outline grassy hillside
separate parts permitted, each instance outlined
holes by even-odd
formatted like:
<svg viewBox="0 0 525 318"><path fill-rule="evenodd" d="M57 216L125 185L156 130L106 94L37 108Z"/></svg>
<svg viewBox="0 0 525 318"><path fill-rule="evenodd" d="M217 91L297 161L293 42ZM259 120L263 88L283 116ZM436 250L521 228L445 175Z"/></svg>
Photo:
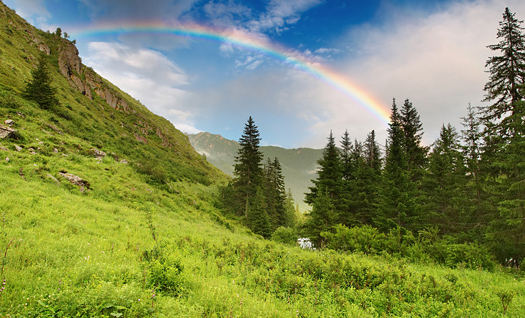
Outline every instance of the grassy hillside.
<svg viewBox="0 0 525 318"><path fill-rule="evenodd" d="M302 211L311 209L308 205L304 203L304 194L309 191L307 187L312 186L311 180L316 178L317 164L317 160L322 157L322 149L301 148L295 149L288 149L272 146L261 146L260 149L264 156L266 162L267 158L273 159L278 158L282 167L287 189L291 189L294 199L297 203ZM188 135L190 142L197 152L204 154L208 161L225 173L231 176L233 173L233 168L239 145L236 141L228 140L221 136L208 133L201 133Z"/></svg>
<svg viewBox="0 0 525 318"><path fill-rule="evenodd" d="M0 125L9 119L17 132L0 141L0 281L0 317L382 317L386 316L411 317L525 317L525 281L519 272L498 268L491 272L481 269L447 268L429 263L419 264L386 255L373 257L362 254L342 254L327 250L311 251L267 241L257 237L233 220L225 219L213 204L217 187L226 180L224 175L205 161L190 145L187 139L167 121L155 115L85 66L75 67L60 57L61 48L73 53L70 43L53 35L36 30L0 3ZM40 52L47 49L61 106L43 111L35 103L24 100L20 95ZM69 182L67 173L83 178L82 187ZM59 68L68 65L67 77Z"/></svg>

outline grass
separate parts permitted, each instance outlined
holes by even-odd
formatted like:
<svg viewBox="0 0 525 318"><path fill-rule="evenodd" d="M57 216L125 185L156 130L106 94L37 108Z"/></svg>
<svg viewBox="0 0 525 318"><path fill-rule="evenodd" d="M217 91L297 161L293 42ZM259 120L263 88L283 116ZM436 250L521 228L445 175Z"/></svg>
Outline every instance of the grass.
<svg viewBox="0 0 525 318"><path fill-rule="evenodd" d="M307 251L262 240L233 223L229 226L233 231L215 221L215 210L210 201L210 187L184 182L173 184L180 194L171 195L148 184L131 167L107 158L98 163L94 157L55 154L48 158L9 151L12 160L0 164L0 203L2 207L1 248L6 255L3 268L7 286L0 297L0 313L4 316L57 317L74 315L139 317L143 316L234 317L308 317L349 316L372 317L388 316L409 317L494 317L499 316L520 317L525 314L525 290L522 276L513 276L501 269L490 272L482 270L452 269L434 265L422 265L395 258L357 254L346 255L330 251ZM93 189L83 194L63 178L58 185L38 168L46 159L51 170L61 167L89 177ZM159 290L153 283L155 275L168 275L163 279L172 281L173 290ZM180 271L169 274L154 272L155 263L165 269L180 266ZM23 179L19 174L20 166L26 173Z"/></svg>

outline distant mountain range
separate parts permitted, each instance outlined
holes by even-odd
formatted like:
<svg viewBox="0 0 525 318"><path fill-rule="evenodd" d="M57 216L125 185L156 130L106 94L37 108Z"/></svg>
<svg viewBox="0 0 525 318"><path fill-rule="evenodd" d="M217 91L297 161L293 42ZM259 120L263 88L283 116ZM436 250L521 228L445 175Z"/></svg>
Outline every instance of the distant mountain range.
<svg viewBox="0 0 525 318"><path fill-rule="evenodd" d="M322 149L301 148L295 149L288 149L272 146L261 146L260 148L264 156L264 164L269 157L272 161L276 157L281 163L287 189L291 190L294 199L302 211L309 209L308 205L303 202L305 193L312 184L311 180L316 178L317 164L317 160L322 157ZM219 135L212 134L205 132L188 135L190 142L197 152L204 155L209 162L227 174L233 176L233 167L235 163L235 157L239 148L239 143L235 141L229 140Z"/></svg>

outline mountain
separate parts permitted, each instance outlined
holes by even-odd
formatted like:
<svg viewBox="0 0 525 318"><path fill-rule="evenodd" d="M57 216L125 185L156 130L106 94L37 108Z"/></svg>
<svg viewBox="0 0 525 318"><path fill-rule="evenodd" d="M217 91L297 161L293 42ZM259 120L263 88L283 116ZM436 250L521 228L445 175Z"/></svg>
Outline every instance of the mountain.
<svg viewBox="0 0 525 318"><path fill-rule="evenodd" d="M254 235L236 219L224 217L219 208L218 190L229 178L205 160L191 145L188 138L166 120L153 114L137 101L81 63L74 43L56 33L43 32L30 25L0 1L0 256L0 317L381 317L390 316L525 317L525 290L521 273L504 268L470 270L460 263L456 269L426 261L400 258L385 252L380 255L341 253L330 250L315 251L294 246L296 236L290 228L280 233L291 234L291 245L286 245ZM47 109L23 97L22 93L40 59L46 60L58 103ZM455 258L462 259L461 250L451 249ZM422 253L419 245L414 245L413 256ZM396 237L388 246L401 246Z"/></svg>
<svg viewBox="0 0 525 318"><path fill-rule="evenodd" d="M310 207L303 202L305 193L312 184L311 180L316 178L317 160L321 158L323 150L307 148L288 149L272 146L261 146L260 149L264 156L266 162L267 158L273 159L278 158L282 166L286 187L290 189L295 200L303 212ZM226 139L219 135L212 134L205 132L188 135L190 142L197 152L201 153L212 164L228 175L232 176L235 162L235 157L239 148L238 142Z"/></svg>

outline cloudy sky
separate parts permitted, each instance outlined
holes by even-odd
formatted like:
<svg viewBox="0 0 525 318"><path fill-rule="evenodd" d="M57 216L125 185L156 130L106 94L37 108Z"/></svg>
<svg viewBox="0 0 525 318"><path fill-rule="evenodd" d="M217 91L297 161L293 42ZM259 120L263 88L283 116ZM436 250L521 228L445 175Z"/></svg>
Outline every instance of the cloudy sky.
<svg viewBox="0 0 525 318"><path fill-rule="evenodd" d="M505 7L509 7L519 20L525 19L525 0L427 0L257 0L2 0L27 20L41 29L54 31L58 26L75 39L84 63L137 99L155 113L168 119L180 130L191 133L205 131L238 141L248 116L252 116L259 128L264 145L275 145L289 148L304 147L322 148L331 129L338 139L347 129L352 137L363 140L369 131L375 130L381 141L386 138L385 118L370 109L379 108L388 113L394 97L399 105L409 98L420 114L424 129L424 143L431 144L438 135L441 125L449 123L461 130L460 117L464 116L469 102L474 106L482 105L483 87L489 77L485 71L485 62L493 53L485 46L497 43L497 28ZM343 83L351 83L347 90L338 88L329 81L336 77ZM175 32L175 30L205 30L204 34ZM367 98L365 102L356 99L355 91ZM332 70L319 76L314 70Z"/></svg>

